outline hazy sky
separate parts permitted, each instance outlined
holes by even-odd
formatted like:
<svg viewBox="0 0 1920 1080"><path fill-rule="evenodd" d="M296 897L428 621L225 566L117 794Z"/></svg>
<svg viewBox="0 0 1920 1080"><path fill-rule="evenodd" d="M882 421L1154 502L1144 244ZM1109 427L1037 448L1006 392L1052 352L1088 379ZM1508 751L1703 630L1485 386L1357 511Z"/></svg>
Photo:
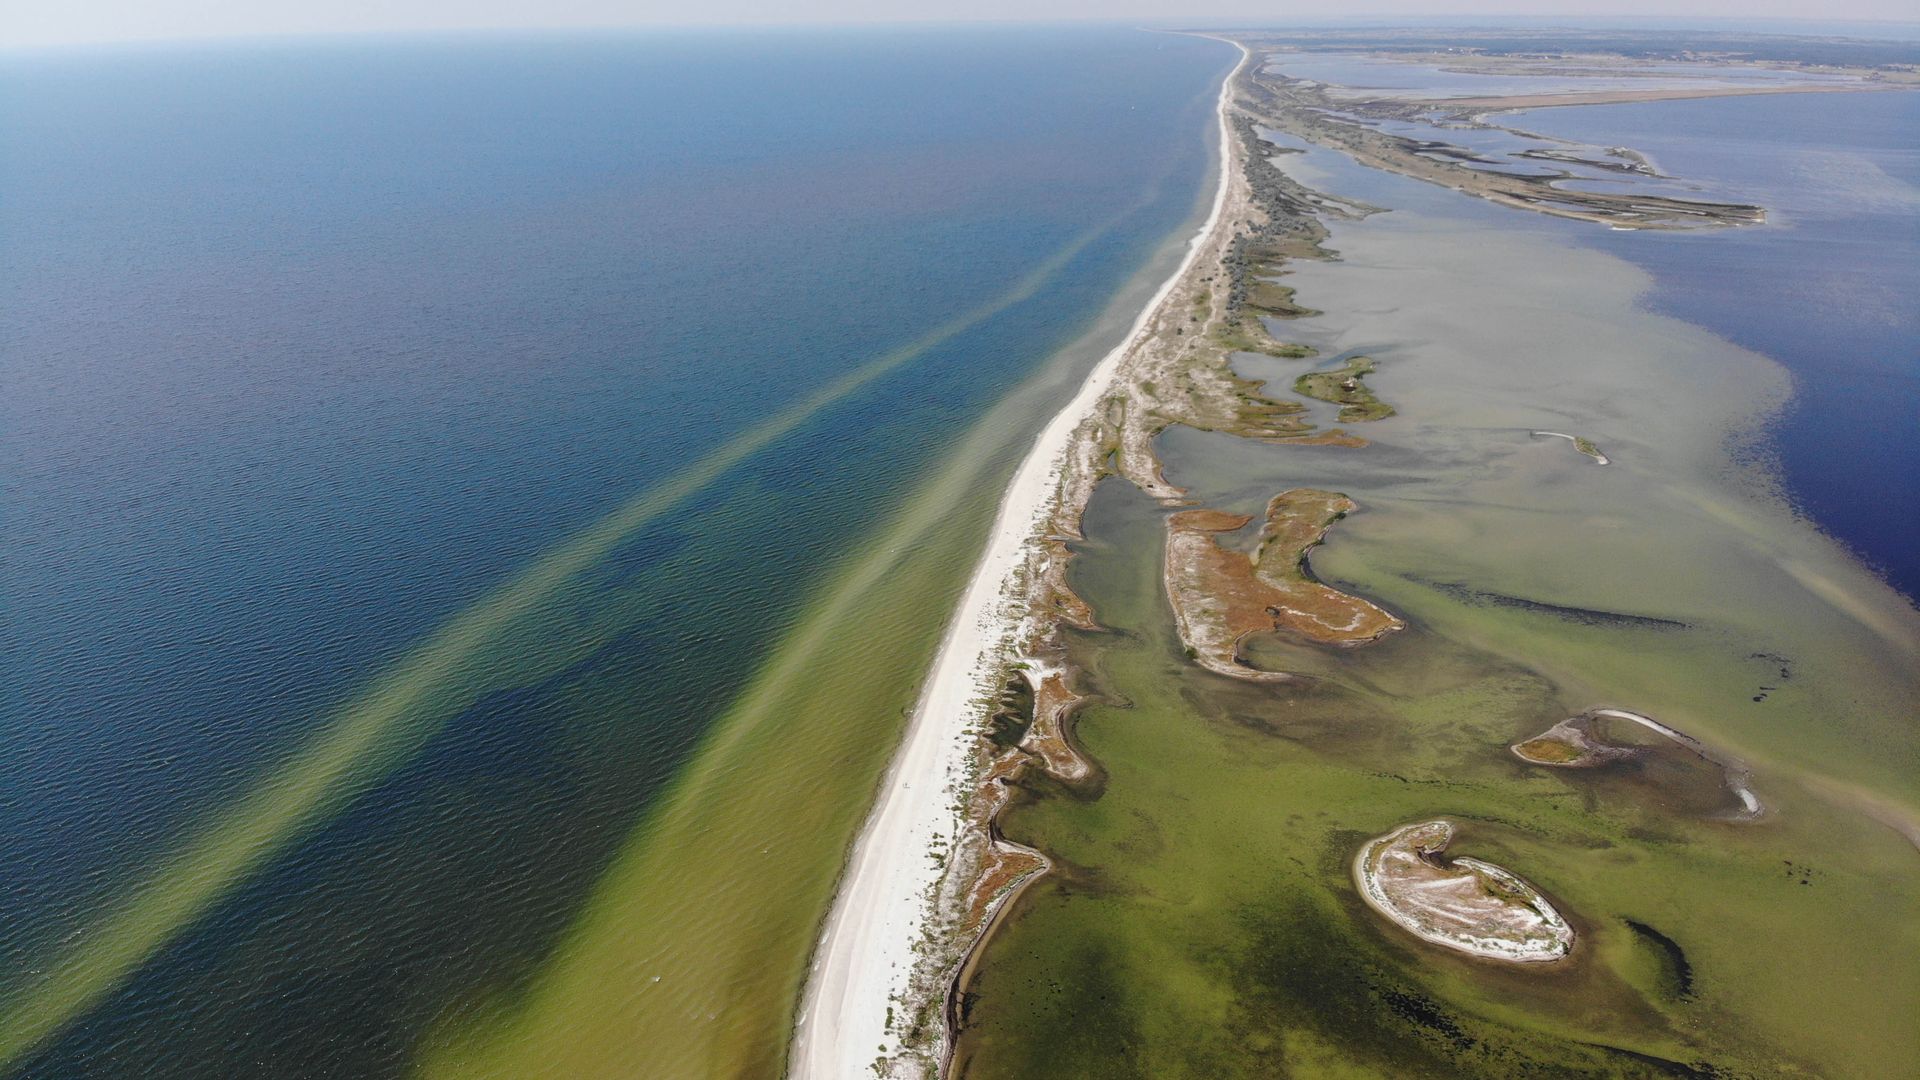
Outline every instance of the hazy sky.
<svg viewBox="0 0 1920 1080"><path fill-rule="evenodd" d="M962 20L1113 19L1204 21L1226 18L1268 22L1346 15L1437 15L1441 14L1791 17L1912 20L1920 16L1915 0L1668 0L1252 0L721 0L0 0L0 45L38 45L190 37L325 32L542 27L550 28L695 24Z"/></svg>

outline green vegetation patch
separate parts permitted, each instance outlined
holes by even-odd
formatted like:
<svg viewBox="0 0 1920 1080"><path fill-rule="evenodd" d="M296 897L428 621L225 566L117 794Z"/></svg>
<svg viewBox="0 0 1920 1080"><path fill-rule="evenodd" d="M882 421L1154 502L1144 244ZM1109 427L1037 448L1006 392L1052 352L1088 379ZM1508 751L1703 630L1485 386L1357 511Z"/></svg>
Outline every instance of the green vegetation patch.
<svg viewBox="0 0 1920 1080"><path fill-rule="evenodd" d="M1217 329L1214 334L1215 340L1229 351L1251 353L1281 359L1305 359L1317 355L1317 350L1303 344L1279 342L1256 319L1242 318L1236 322Z"/></svg>
<svg viewBox="0 0 1920 1080"><path fill-rule="evenodd" d="M1299 305L1295 301L1295 289L1265 279L1253 279L1246 288L1245 307L1260 313L1274 317L1291 319L1319 315L1320 311Z"/></svg>
<svg viewBox="0 0 1920 1080"><path fill-rule="evenodd" d="M1295 381L1294 391L1304 396L1341 405L1338 419L1342 422L1357 422L1378 420L1394 415L1396 410L1392 406L1380 401L1363 379L1375 370L1374 362L1366 356L1355 356L1342 366L1328 371L1312 372L1301 376Z"/></svg>
<svg viewBox="0 0 1920 1080"><path fill-rule="evenodd" d="M1585 752L1578 747L1556 739L1537 738L1518 745L1514 749L1524 758L1531 761L1558 764L1573 762L1583 757Z"/></svg>

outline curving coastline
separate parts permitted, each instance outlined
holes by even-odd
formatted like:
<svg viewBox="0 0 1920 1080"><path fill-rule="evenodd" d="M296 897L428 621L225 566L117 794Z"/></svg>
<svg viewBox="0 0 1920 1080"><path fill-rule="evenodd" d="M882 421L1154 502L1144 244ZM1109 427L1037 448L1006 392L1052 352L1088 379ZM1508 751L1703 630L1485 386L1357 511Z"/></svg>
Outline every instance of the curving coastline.
<svg viewBox="0 0 1920 1080"><path fill-rule="evenodd" d="M1631 963L1647 968L1668 961L1642 953L1685 941L1697 963L1721 930L1692 913L1745 887L1728 887L1724 860L1695 858L1666 836L1683 832L1719 849L1723 830L1699 822L1725 816L1718 773L1636 730L1601 729L1629 744L1661 744L1647 753L1648 765L1585 780L1608 800L1586 799L1510 768L1516 781L1466 793L1453 766L1462 739L1478 743L1474 752L1486 758L1496 747L1459 721L1523 703L1529 716L1560 709L1560 701L1540 684L1523 686L1456 638L1443 639L1428 629L1512 632L1512 640L1496 642L1500 655L1544 676L1569 671L1598 674L1588 681L1645 695L1651 710L1703 716L1688 698L1701 693L1687 656L1643 661L1644 679L1586 661L1591 649L1568 649L1571 661L1551 655L1553 646L1585 632L1560 625L1534 626L1520 616L1501 618L1454 610L1428 624L1429 605L1413 592L1383 591L1424 625L1379 656L1339 668L1314 655L1318 642L1291 641L1270 653L1279 669L1296 667L1314 683L1286 687L1287 675L1234 664L1233 628L1271 629L1285 607L1265 595L1244 597L1219 583L1249 585L1260 556L1246 552L1247 538L1221 535L1252 523L1240 504L1232 514L1204 507L1215 501L1213 474L1189 492L1179 485L1212 460L1209 451L1231 440L1216 439L1206 446L1179 432L1164 444L1168 467L1163 473L1154 438L1164 430L1204 430L1273 446L1300 445L1308 417L1274 408L1261 383L1234 371L1236 359L1280 387L1293 380L1283 365L1218 354L1219 348L1281 359L1305 359L1321 346L1338 362L1361 350L1344 348L1390 336L1339 337L1356 298L1373 303L1375 283L1385 284L1379 306L1400 287L1400 303L1474 295L1420 289L1430 278L1371 273L1403 250L1434 255L1431 268L1461 267L1441 245L1476 232L1446 230L1426 245L1386 243L1370 228L1313 237L1312 216L1322 197L1281 183L1271 174L1289 160L1286 143L1261 121L1263 110L1247 88L1257 88L1261 49L1238 78L1232 117L1246 151L1237 158L1248 184L1268 197L1248 219L1248 233L1211 276L1189 279L1208 286L1175 304L1178 327L1162 324L1162 332L1185 339L1142 343L1098 413L1104 431L1092 471L1138 488L1101 501L1087 531L1101 540L1046 564L1051 574L1068 555L1085 562L1072 584L1083 587L1112 632L1074 639L1058 653L1042 641L1045 666L1025 679L1034 689L1006 692L1012 710L1037 697L1043 683L1071 696L1074 664L1084 664L1101 697L1088 716L1099 781L1086 787L1066 780L1049 760L1034 760L1028 741L994 755L994 772L976 797L1010 804L1006 829L1033 846L1013 851L987 823L995 853L1032 860L1024 870L996 868L987 881L989 919L965 939L971 947L944 986L946 1029L954 1034L945 1053L928 1058L927 1074L1106 1075L1205 1058L1220 1073L1272 1071L1274 1048L1302 1030L1338 1033L1356 1061L1374 1062L1401 1022L1421 1030L1405 1042L1431 1040L1434 1028L1457 1021L1458 1045L1476 1049L1453 1056L1448 1075L1487 1062L1484 1046L1532 1063L1570 1064L1597 1045L1625 1047L1649 1061L1693 1061L1701 1056L1693 1040L1677 1041L1661 1015L1673 1002L1659 986L1644 985L1621 959L1621 919L1637 934ZM1426 441L1407 429L1442 417L1467 421L1458 444L1487 428L1526 431L1529 415L1604 415L1604 409L1566 408L1559 391L1512 386L1496 361L1477 365L1468 356L1503 358L1531 349L1525 325L1480 337L1456 323L1456 309L1384 325L1439 328L1443 333L1404 339L1511 342L1511 349L1435 351L1484 383L1509 410L1490 426L1480 409L1421 399L1413 422L1388 425L1376 470L1353 465L1351 455L1313 454L1314 461L1284 461L1294 455L1259 454L1288 484L1308 479L1323 460L1357 473L1356 493L1383 474L1399 482L1393 448ZM1348 1002L1379 991L1378 972L1444 963L1466 979L1486 978L1486 986L1532 1016L1556 1016L1566 1001L1537 1001L1520 979L1552 979L1556 997L1597 969L1619 969L1630 977L1606 990L1578 988L1582 1017L1524 1032L1471 1020L1430 998L1386 1002L1377 1025L1356 1024ZM1481 539L1499 556L1475 562L1476 580L1510 581L1506 565L1530 566L1532 528L1508 517L1514 506L1570 507L1598 529L1606 511L1628 521L1641 507L1610 484L1590 509L1563 492L1531 504L1532 474L1488 483L1477 491L1523 497L1486 500L1460 518L1477 522ZM1457 539L1452 511L1401 503L1377 522L1402 553L1447 553ZM1712 616L1682 603L1666 605L1657 589L1630 589L1642 609L1677 617L1594 621L1621 637L1660 634L1648 651L1676 652L1677 633L1713 623ZM1777 848L1794 876L1795 903L1817 896L1827 880L1807 869L1806 853L1820 849L1785 832L1804 828L1811 816L1782 813L1767 828L1742 831L1741 844ZM1478 821L1492 826L1538 820L1544 828L1519 832L1494 862L1449 856L1453 828ZM1396 719L1408 767L1385 773L1363 747L1371 706ZM1625 895L1614 887L1621 864L1608 859L1581 859L1563 842L1571 836L1593 851L1626 850L1644 858L1631 869L1656 887ZM1412 679L1394 687L1343 685L1340 677L1354 671L1439 672L1441 658L1462 663L1428 684ZM1272 780L1308 759L1314 771L1345 772L1341 780L1294 793ZM1630 423L1615 434L1640 448L1637 467L1692 458L1645 448L1664 446ZM1249 465L1250 453L1222 470L1236 505L1254 482L1278 479ZM1622 310L1629 282L1597 274L1567 278L1603 290L1597 311ZM1315 838L1302 842L1291 828L1246 828L1247 820L1295 824L1314 814L1334 818L1330 804L1342 801L1352 817L1303 830ZM1669 881L1683 880L1709 900L1684 913L1657 905ZM1353 853L1361 836L1375 837L1350 864L1350 879L1324 882L1327 851ZM1389 557L1368 566L1375 581L1442 561ZM1323 275L1320 267L1282 266L1283 259L1337 258L1350 242L1354 262ZM1299 175L1318 182L1343 176L1324 153L1304 161ZM1271 899L1288 893L1336 900L1316 920L1305 903L1290 909ZM1274 687L1230 687L1178 666L1203 668ZM1502 975L1490 965L1550 971L1562 961L1574 970L1565 975ZM1290 333L1280 320L1311 313L1306 301L1331 313ZM1720 672L1702 663L1699 674L1740 688L1752 672ZM1613 380L1595 377L1567 401L1593 402ZM1145 592L1156 560L1172 611ZM1601 455L1578 436L1555 432L1596 465ZM1539 605L1533 611L1569 622L1580 608ZM1802 931L1783 917L1770 933L1786 941ZM1449 819L1436 819L1435 787L1445 785ZM1225 1038L1219 1038L1222 1000L1235 1003ZM1595 1033L1579 1045L1560 1036L1563 1028ZM1597 949L1575 945L1576 914L1581 935L1591 930ZM1556 281L1537 296L1566 296L1569 283ZM1639 552L1600 565L1634 568ZM1246 729L1257 724L1280 739L1249 738ZM1257 883L1244 884L1245 864L1262 868ZM1552 900L1520 874L1525 872L1558 894ZM1690 820L1669 824L1660 818L1683 809ZM1726 1061L1744 1061L1745 1048L1729 1047ZM1452 480L1459 476L1437 468L1420 474ZM1165 546L1155 550L1155 525L1165 529ZM1362 834L1337 827L1352 821L1366 825ZM1400 1010L1409 1000L1421 1006L1417 1017ZM1714 735L1736 745L1736 738L1716 725ZM1618 1064L1601 1062L1584 1071L1611 1071ZM1000 745L1019 737L1008 722ZM1555 359L1581 371L1577 355ZM1367 962L1382 951L1392 954L1390 963ZM1727 900L1728 916L1749 914ZM1659 683L1673 672L1681 676L1672 686ZM1460 693L1469 684L1485 697ZM1078 535L1064 520L1061 535ZM1213 724L1225 713L1237 723ZM1173 659L1183 646L1188 664ZM1061 860L1050 872L1048 854Z"/></svg>
<svg viewBox="0 0 1920 1080"><path fill-rule="evenodd" d="M1221 85L1219 173L1211 211L1180 265L1147 303L1121 345L1109 352L1038 438L1007 490L985 553L945 636L896 758L856 845L817 946L797 1021L788 1074L797 1077L940 1075L947 1070L967 980L982 943L1018 896L1051 865L1043 853L1004 841L993 822L1013 793L1009 782L1027 769L1073 785L1091 771L1069 744L1064 721L1078 701L1059 628L1091 625L1091 613L1065 583L1082 512L1097 480L1117 475L1170 510L1193 504L1164 474L1152 441L1170 425L1225 432L1271 444L1357 446L1366 442L1337 428L1317 432L1298 403L1265 396L1261 382L1239 376L1230 365L1234 351L1303 360L1313 349L1279 340L1268 321L1311 315L1279 280L1289 259L1330 259L1322 216L1351 220L1375 210L1305 188L1271 163L1280 149L1260 132L1298 119L1259 70L1257 48L1223 37L1242 54ZM1466 882L1493 883L1532 913L1471 911L1455 903L1423 914L1472 917L1428 940L1494 959L1536 961L1559 959L1571 948L1571 929L1521 878L1478 860L1439 860L1445 837L1423 836L1425 852L1399 868L1434 872L1442 892ZM1518 198L1510 204L1557 216L1654 228L1648 205L1692 217L1713 204L1640 199L1629 214L1601 195L1582 213ZM1001 702L1024 693L1034 702L1034 723L1016 746L996 750L982 737ZM1177 539L1206 540L1225 524L1201 509L1170 514L1169 560ZM1416 934L1423 934L1404 907L1419 888L1374 906ZM1282 681L1287 675L1238 670L1214 655L1213 670L1257 681ZM1609 463L1587 440L1551 431L1596 462ZM1713 224L1734 224L1751 208L1732 207ZM1339 146L1362 164L1405 172ZM1355 866L1362 891L1381 882ZM1182 626L1193 659L1202 651ZM1345 423L1377 418L1347 413Z"/></svg>
<svg viewBox="0 0 1920 1080"><path fill-rule="evenodd" d="M1176 288L1218 242L1221 224L1228 219L1235 142L1229 122L1233 85L1251 53L1234 42L1242 56L1222 81L1217 110L1220 128L1216 188L1209 214L1178 267L1155 293L1121 343L1100 360L1071 400L1043 429L1007 489L983 556L950 623L900 746L854 847L815 951L795 1028L787 1074L797 1080L832 1080L912 1069L905 1038L894 1017L912 1013L925 942L956 903L955 859L929 856L955 848L965 827L970 781L980 766L978 732L1022 644L1031 638L1066 557L1060 536L1071 535L1091 488L1089 421L1134 351L1147 340Z"/></svg>

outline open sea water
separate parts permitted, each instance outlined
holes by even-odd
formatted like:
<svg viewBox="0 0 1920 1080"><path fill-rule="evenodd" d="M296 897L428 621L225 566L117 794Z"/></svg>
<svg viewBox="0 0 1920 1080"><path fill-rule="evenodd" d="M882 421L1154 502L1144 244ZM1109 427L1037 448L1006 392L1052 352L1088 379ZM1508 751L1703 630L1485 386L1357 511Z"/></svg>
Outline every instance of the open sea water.
<svg viewBox="0 0 1920 1080"><path fill-rule="evenodd" d="M14 53L0 59L0 955L0 1012L19 1014L170 851L282 767L332 785L295 818L233 823L242 870L30 1046L0 1046L18 1076L394 1075L445 1008L537 967L617 847L836 560L901 501L991 404L1079 333L1195 207L1210 164L1204 133L1229 51L1216 42L1122 30L941 30L346 40ZM617 537L542 602L519 651L467 652L429 672L445 719L392 744L360 783L301 757L350 702L456 620L650 489L678 482L686 497Z"/></svg>

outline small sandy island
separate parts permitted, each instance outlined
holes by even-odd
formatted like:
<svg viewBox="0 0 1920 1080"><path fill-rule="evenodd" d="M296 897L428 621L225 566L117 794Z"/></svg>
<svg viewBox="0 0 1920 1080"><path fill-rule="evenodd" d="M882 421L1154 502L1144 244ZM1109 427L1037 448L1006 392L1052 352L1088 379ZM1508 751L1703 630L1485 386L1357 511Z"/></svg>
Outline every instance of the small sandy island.
<svg viewBox="0 0 1920 1080"><path fill-rule="evenodd" d="M1515 962L1552 962L1570 955L1574 938L1573 929L1532 885L1504 868L1472 858L1445 859L1443 854L1453 838L1454 827L1444 819L1404 826L1365 845L1353 863L1356 881L1366 902L1393 922L1426 941L1480 957Z"/></svg>
<svg viewBox="0 0 1920 1080"><path fill-rule="evenodd" d="M1577 451L1592 459L1594 463L1602 466L1610 464L1610 460L1593 441L1585 437L1566 433L1542 430L1534 430L1529 433L1535 437L1548 437L1566 440L1572 443Z"/></svg>
<svg viewBox="0 0 1920 1080"><path fill-rule="evenodd" d="M1741 809L1726 817L1736 821L1754 821L1765 815L1767 809L1751 786L1751 770L1742 760L1720 752L1688 734L1645 715L1617 708L1593 709L1557 723L1540 734L1508 748L1516 756L1530 764L1558 768L1591 768L1642 757L1652 752L1650 746L1623 744L1604 735L1598 726L1613 721L1641 727L1681 751L1719 769L1725 787L1738 801Z"/></svg>

